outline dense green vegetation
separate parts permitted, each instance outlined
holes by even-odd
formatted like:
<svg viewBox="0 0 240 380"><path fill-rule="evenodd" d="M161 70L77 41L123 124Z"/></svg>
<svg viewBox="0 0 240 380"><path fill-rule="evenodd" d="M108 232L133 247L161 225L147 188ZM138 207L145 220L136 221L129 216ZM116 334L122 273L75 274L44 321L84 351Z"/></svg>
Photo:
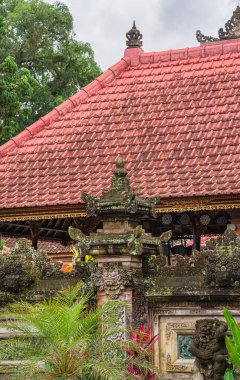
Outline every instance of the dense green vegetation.
<svg viewBox="0 0 240 380"><path fill-rule="evenodd" d="M3 54L1 48L0 73L0 143L6 140L19 131L20 125L24 125L25 120L27 120L31 112L31 106L29 102L33 96L35 88L37 84L36 80L32 76L28 69L24 68L25 67L19 69L13 56ZM2 14L0 14L0 47L4 46L6 40L7 30L6 23ZM2 2L0 0L0 6L2 6Z"/></svg>
<svg viewBox="0 0 240 380"><path fill-rule="evenodd" d="M94 60L94 54L91 46L87 43L76 41L73 29L73 19L67 6L59 2L52 5L40 0L0 0L0 86L4 87L4 92L1 88L0 109L0 143L2 143L51 110L91 81L102 72Z"/></svg>
<svg viewBox="0 0 240 380"><path fill-rule="evenodd" d="M125 305L119 302L107 302L101 308L89 307L91 295L83 292L83 286L79 284L73 288L60 292L51 299L35 304L31 304L24 302L11 305L6 314L10 320L3 325L19 333L17 337L0 341L0 360L17 359L21 361L13 374L8 378L25 380L30 379L38 380L42 379L65 380L124 380L136 378L140 380L153 379L157 380L158 376L147 361L148 354L147 350L148 336L142 332L143 339L147 340L145 345L141 339L125 341L123 337L124 330L119 323L119 313ZM137 370L138 376L134 377L132 373Z"/></svg>

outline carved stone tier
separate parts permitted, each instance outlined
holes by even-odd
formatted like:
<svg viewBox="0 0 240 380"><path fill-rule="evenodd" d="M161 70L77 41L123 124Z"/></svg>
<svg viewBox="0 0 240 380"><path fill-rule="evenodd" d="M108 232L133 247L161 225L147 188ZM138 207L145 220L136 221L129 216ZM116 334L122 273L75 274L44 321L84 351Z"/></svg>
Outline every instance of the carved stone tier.
<svg viewBox="0 0 240 380"><path fill-rule="evenodd" d="M142 270L142 258L151 255L157 256L161 255L163 242L167 242L171 238L172 232L166 232L158 238L146 233L140 224L142 220L146 218L150 219L155 217L155 204L159 201L159 197L148 199L141 198L130 186L123 160L120 157L117 162L116 168L113 172L110 189L104 193L99 197L83 194L83 198L86 204L88 215L95 215L103 221L103 228L87 236L79 230L69 227L69 236L78 243L78 249L81 260L86 254L90 255L94 258L96 265L91 274L91 278L97 289L97 296L98 304L101 305L109 299L115 299L124 300L128 305L125 310L120 319L126 324L135 322L136 326L146 322L147 317L147 313L144 284Z"/></svg>
<svg viewBox="0 0 240 380"><path fill-rule="evenodd" d="M104 229L116 232L133 230L139 223L141 219L146 217L155 218L155 206L159 201L160 197L148 198L146 199L138 196L134 189L130 188L130 183L125 169L123 160L119 158L116 165L116 168L113 172L110 189L102 194L100 197L96 197L83 193L82 198L86 204L87 212L89 216L94 215L98 215L104 223Z"/></svg>
<svg viewBox="0 0 240 380"><path fill-rule="evenodd" d="M97 289L97 299L99 306L110 299L117 299L125 301L128 306L125 311L124 316L124 323L138 326L146 322L147 318L147 312L145 296L145 287L142 272L142 255L161 255L162 246L162 242L170 239L171 233L165 233L159 238L155 238L150 235L145 233L141 226L138 226L132 231L117 233L109 233L105 230L97 231L97 233L86 236L82 232L71 227L69 229L69 233L72 239L77 241L81 258L88 254L94 257L97 266L92 271L91 278ZM127 231L130 226L127 225ZM121 224L122 228L125 225Z"/></svg>
<svg viewBox="0 0 240 380"><path fill-rule="evenodd" d="M171 237L171 232L164 233L158 238L154 237L150 234L145 233L145 232L141 226L137 226L134 230L120 233L108 233L105 229L96 231L98 233L93 233L88 236L84 235L81 231L70 227L69 230L70 237L74 240L78 242L78 247L85 255L89 254L95 257L107 255L110 259L110 256L123 255L129 255L133 256L142 255L143 253L153 255L159 255L162 250L162 242L168 241Z"/></svg>
<svg viewBox="0 0 240 380"><path fill-rule="evenodd" d="M84 235L81 231L70 227L69 232L71 238L78 242L79 249L86 254L91 254L97 259L98 256L108 256L108 258L113 255L141 255L144 253L155 255L160 255L162 243L168 241L171 237L171 232L164 233L160 238L156 238L145 232L140 224L142 220L146 218L150 219L155 217L155 206L159 199L159 197L145 199L141 197L130 187L130 183L125 169L123 160L119 158L116 165L116 169L113 172L110 189L102 194L99 198L87 194L83 194L83 198L85 202L89 215L95 215L103 221L103 229L98 229L96 233L92 233L88 236Z"/></svg>
<svg viewBox="0 0 240 380"><path fill-rule="evenodd" d="M222 40L228 40L240 38L240 8L238 5L235 11L234 11L232 16L230 20L225 24L225 32L222 27L219 29L218 34L219 38L214 37L210 36L207 36L201 33L199 29L196 33L196 35L198 42L202 43L206 43L211 42Z"/></svg>

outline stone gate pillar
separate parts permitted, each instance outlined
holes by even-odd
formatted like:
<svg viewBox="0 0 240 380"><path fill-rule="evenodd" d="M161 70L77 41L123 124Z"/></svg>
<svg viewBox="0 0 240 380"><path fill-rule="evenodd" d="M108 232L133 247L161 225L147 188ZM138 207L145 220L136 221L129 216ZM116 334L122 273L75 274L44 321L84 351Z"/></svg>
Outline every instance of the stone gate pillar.
<svg viewBox="0 0 240 380"><path fill-rule="evenodd" d="M128 306L125 311L124 318L124 323L137 326L146 323L147 315L147 306L145 301L144 288L144 283L142 279L142 273L143 259L145 255L159 255L161 251L162 238L155 238L150 234L145 233L141 225L142 220L155 218L155 205L159 199L158 197L146 199L139 197L135 191L131 189L127 173L124 167L124 163L122 159L118 159L111 181L110 189L104 193L99 197L83 194L83 198L87 207L88 216L97 215L103 223L103 227L88 237L84 235L81 231L70 228L70 236L74 239L78 241L80 247L85 253L93 256L96 263L96 266L91 275L94 283L97 289L97 301L100 306L107 300L122 300L126 302ZM165 235L164 239L170 239L170 234Z"/></svg>

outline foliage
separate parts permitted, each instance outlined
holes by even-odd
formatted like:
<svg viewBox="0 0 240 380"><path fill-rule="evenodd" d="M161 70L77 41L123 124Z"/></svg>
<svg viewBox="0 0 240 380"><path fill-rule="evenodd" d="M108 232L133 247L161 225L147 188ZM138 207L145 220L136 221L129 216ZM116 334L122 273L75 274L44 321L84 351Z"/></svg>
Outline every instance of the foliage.
<svg viewBox="0 0 240 380"><path fill-rule="evenodd" d="M0 43L2 43L6 33L6 29L4 19L4 17L2 13L3 0L0 0Z"/></svg>
<svg viewBox="0 0 240 380"><path fill-rule="evenodd" d="M26 112L19 117L17 109L17 116L10 124L5 127L6 132L0 138L0 142L5 140L17 132L47 113L70 96L97 77L101 72L94 59L94 54L90 44L77 41L73 31L73 19L67 6L59 2L50 5L42 0L0 0L0 16L5 17L4 38L0 39L0 57L4 60L10 56L15 58L17 71L23 69L26 76L27 74L27 68L31 72L31 76L36 80L36 84L28 102L28 109L31 112ZM25 99L20 99L20 103L25 104ZM0 21L0 31L1 29L1 19Z"/></svg>
<svg viewBox="0 0 240 380"><path fill-rule="evenodd" d="M224 380L234 380L234 375L232 371L233 370L227 369L224 375Z"/></svg>
<svg viewBox="0 0 240 380"><path fill-rule="evenodd" d="M74 270L78 270L80 267L83 268L85 267L86 269L87 265L86 264L90 265L93 264L93 266L95 261L94 258L90 255L85 255L83 258L81 255L78 248L74 246L72 248L72 252L73 256L72 259L72 263L68 264L62 264L61 270L65 273L70 273L74 271Z"/></svg>
<svg viewBox="0 0 240 380"><path fill-rule="evenodd" d="M56 274L55 269L56 267L48 256L46 252L42 251L36 251L28 240L24 238L21 238L16 240L14 248L10 249L5 246L0 255L0 291L7 292L15 295L28 290L37 284L39 279L50 274Z"/></svg>
<svg viewBox="0 0 240 380"><path fill-rule="evenodd" d="M0 143L7 140L14 134L20 131L19 127L21 123L31 112L31 108L29 102L34 92L34 88L37 82L31 75L27 68L18 69L18 65L13 57L8 55L3 58L3 53L1 47L5 43L7 31L6 23L2 13L3 2L0 0L0 75Z"/></svg>
<svg viewBox="0 0 240 380"><path fill-rule="evenodd" d="M230 310L224 309L224 314L226 321L227 324L232 334L232 340L230 337L226 337L226 344L230 358L230 362L231 362L233 366L233 370L228 369L225 374L224 379L225 380L230 380L234 379L234 375L235 369L240 369L240 332L239 327L237 322L229 311Z"/></svg>
<svg viewBox="0 0 240 380"><path fill-rule="evenodd" d="M110 380L133 379L127 369L130 364L129 356L125 354L126 344L134 351L139 351L138 343L131 341L127 342L120 339L112 339L122 334L124 330L119 325L119 310L126 305L114 302L104 304L101 308L89 308L90 294L84 294L81 283L74 288L59 292L54 298L37 304L21 303L16 304L9 310L11 318L6 326L20 333L18 337L4 341L0 341L0 360L5 360L9 357L23 359L10 379L20 379L91 380ZM149 364L144 360L140 363L131 357L132 365L150 368Z"/></svg>
<svg viewBox="0 0 240 380"><path fill-rule="evenodd" d="M23 68L19 70L13 57L8 56L0 65L0 143L6 141L21 130L21 124L31 114L31 107L29 102L33 94L36 82L27 69Z"/></svg>
<svg viewBox="0 0 240 380"><path fill-rule="evenodd" d="M130 363L133 358L135 363L138 362L140 363L146 361L146 353L149 354L155 343L158 341L159 337L158 335L151 337L151 328L148 328L145 332L145 327L146 326L142 325L139 330L132 330L131 339L142 349L135 351L130 349L126 351L129 357ZM128 367L128 372L132 375L134 379L138 379L153 380L157 378L156 372L148 368L144 368L135 364L130 364Z"/></svg>
<svg viewBox="0 0 240 380"><path fill-rule="evenodd" d="M6 244L6 241L1 239L0 240L0 252L3 251L4 248Z"/></svg>

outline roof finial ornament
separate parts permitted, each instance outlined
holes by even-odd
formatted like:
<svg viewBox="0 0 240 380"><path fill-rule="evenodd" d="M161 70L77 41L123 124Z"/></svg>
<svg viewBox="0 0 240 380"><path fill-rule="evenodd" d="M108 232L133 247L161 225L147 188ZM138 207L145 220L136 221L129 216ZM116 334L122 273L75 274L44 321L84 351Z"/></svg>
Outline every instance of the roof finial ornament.
<svg viewBox="0 0 240 380"><path fill-rule="evenodd" d="M211 37L213 36L207 36L201 33L199 29L196 33L196 35L198 42L203 43L212 42L222 40L228 40L240 38L240 6L238 5L231 18L225 25L225 32L223 28L219 28L218 34L219 38Z"/></svg>
<svg viewBox="0 0 240 380"><path fill-rule="evenodd" d="M139 30L138 30L136 26L135 21L134 21L132 27L126 35L127 40L126 43L127 47L130 48L141 48L143 43L142 41L142 37L143 37Z"/></svg>
<svg viewBox="0 0 240 380"><path fill-rule="evenodd" d="M116 165L116 166L119 170L120 168L123 169L124 167L124 161L122 157L118 157Z"/></svg>

